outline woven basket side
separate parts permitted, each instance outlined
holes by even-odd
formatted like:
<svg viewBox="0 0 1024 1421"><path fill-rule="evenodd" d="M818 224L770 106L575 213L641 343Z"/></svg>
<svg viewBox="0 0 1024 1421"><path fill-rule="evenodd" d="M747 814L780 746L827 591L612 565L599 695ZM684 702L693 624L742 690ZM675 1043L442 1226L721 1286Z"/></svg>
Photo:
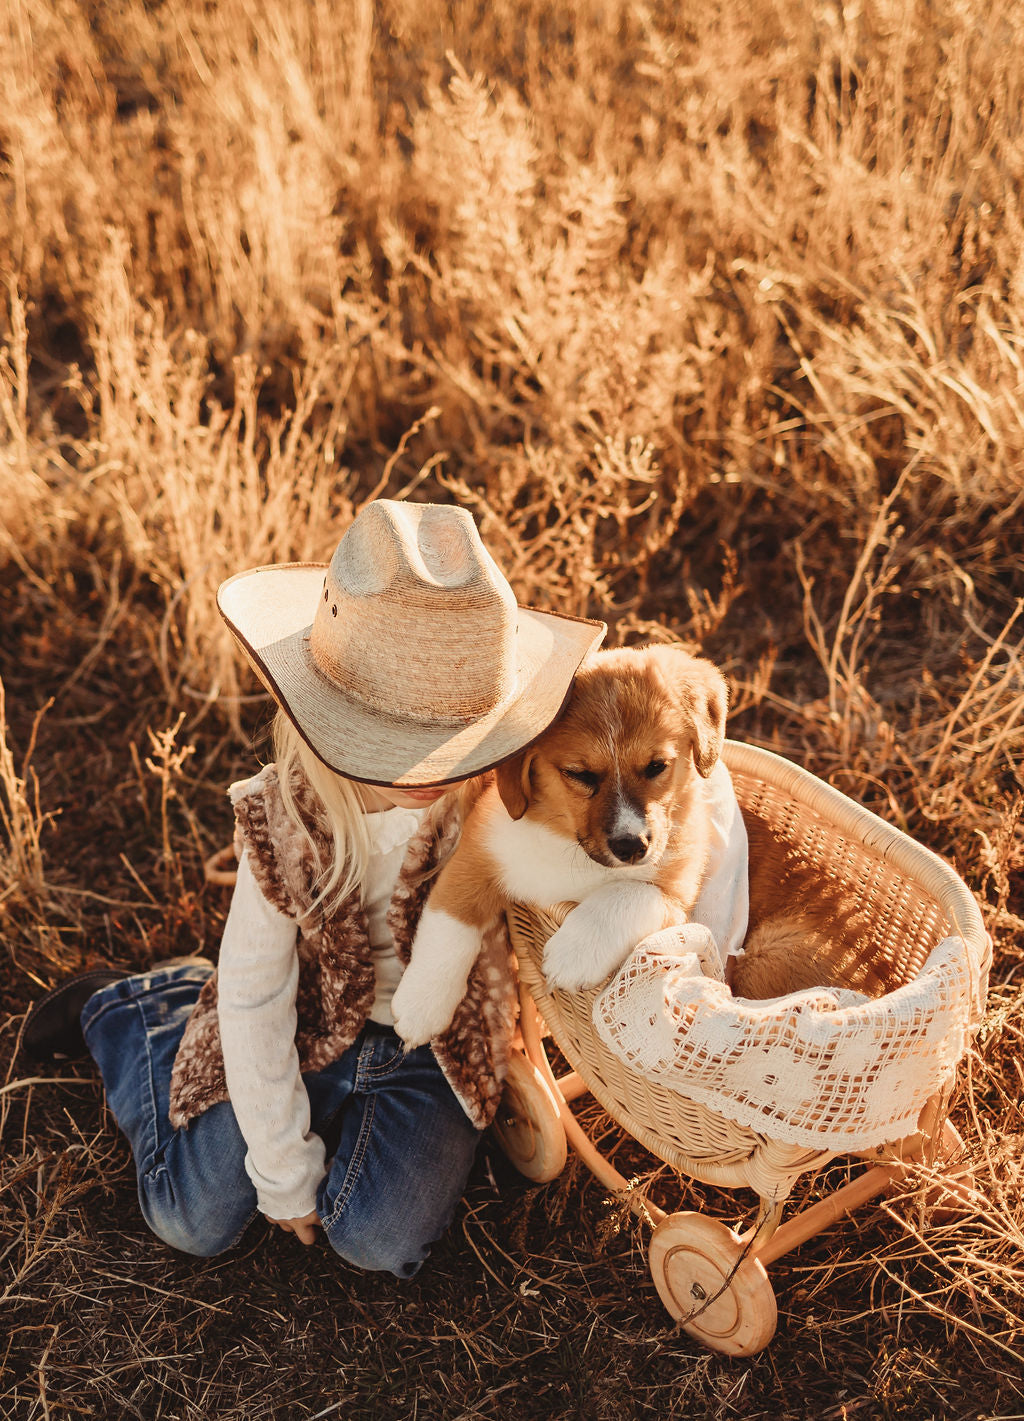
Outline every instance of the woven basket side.
<svg viewBox="0 0 1024 1421"><path fill-rule="evenodd" d="M986 938L981 912L973 895L950 867L937 855L797 765L768 751L727 740L722 754L734 780L745 777L768 784L780 798L800 805L876 858L888 864L896 874L917 883L924 898L937 906L952 932L958 933L982 955Z"/></svg>
<svg viewBox="0 0 1024 1421"><path fill-rule="evenodd" d="M920 882L895 870L893 865L776 787L746 774L735 774L734 783L751 834L752 878L756 885L755 857L766 848L758 842L758 821L770 838L769 876L782 886L785 919L798 919L805 902L812 922L822 924L824 908L830 929L807 935L804 960L772 963L759 990L743 995L780 996L808 985L846 986L877 996L900 987L917 975L930 951L953 930L949 915L928 895ZM757 911L757 892L752 885L752 910ZM748 945L748 952L756 952L756 934Z"/></svg>
<svg viewBox="0 0 1024 1421"><path fill-rule="evenodd" d="M875 996L894 990L917 977L932 949L951 934L960 936L977 971L975 1015L980 1019L986 991L991 949L977 901L951 868L935 854L807 772L770 752L727 740L724 753L745 817L760 820L815 878L814 894L833 895L837 928L829 942L814 943L813 971L803 980L786 981L784 964L778 964L776 981L769 972L765 988L749 995L781 995L806 985L848 986Z"/></svg>

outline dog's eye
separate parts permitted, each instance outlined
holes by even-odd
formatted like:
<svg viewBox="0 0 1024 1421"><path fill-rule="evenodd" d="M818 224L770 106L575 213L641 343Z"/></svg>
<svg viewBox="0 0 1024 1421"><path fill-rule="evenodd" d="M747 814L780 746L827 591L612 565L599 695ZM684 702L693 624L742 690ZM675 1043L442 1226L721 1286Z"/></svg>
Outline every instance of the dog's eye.
<svg viewBox="0 0 1024 1421"><path fill-rule="evenodd" d="M643 773L645 777L651 780L655 779L662 775L668 767L667 762L661 759L652 759L644 768Z"/></svg>
<svg viewBox="0 0 1024 1421"><path fill-rule="evenodd" d="M600 781L600 776L595 772L584 769L566 768L561 771L565 777L593 792L598 788Z"/></svg>

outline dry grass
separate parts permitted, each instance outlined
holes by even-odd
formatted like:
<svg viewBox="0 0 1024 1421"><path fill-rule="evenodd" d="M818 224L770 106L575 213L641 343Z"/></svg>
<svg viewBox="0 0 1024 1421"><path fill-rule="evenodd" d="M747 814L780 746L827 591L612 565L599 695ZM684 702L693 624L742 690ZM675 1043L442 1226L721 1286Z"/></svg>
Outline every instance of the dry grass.
<svg viewBox="0 0 1024 1421"><path fill-rule="evenodd" d="M5 1312L0 1413L14 1417L616 1417L1008 1417L1023 1412L1024 1272L1021 1267L1022 944L1024 376L1024 18L1015 0L738 5L361 0L143 5L137 0L5 0L0 7L0 669L0 919L5 949L0 1191ZM579 1169L537 1192L482 1160L457 1223L431 1267L409 1287L361 1277L255 1228L236 1258L199 1265L150 1243L134 1211L128 1160L87 1071L36 1084L13 1056L24 1010L42 984L97 956L141 966L170 951L215 950L226 903L202 882L201 859L228 836L223 788L251 760L246 741L267 726L267 704L230 649L211 596L225 573L261 561L325 556L355 507L373 492L458 499L470 507L524 600L607 618L612 642L677 637L719 659L734 685L732 733L787 753L951 859L980 896L996 946L991 1009L954 1113L973 1155L979 1189L973 1210L941 1225L921 1214L919 1188L777 1264L781 1330L766 1354L739 1364L704 1354L667 1324L646 1271L642 1235ZM668 1180L672 1196L730 1219L752 1202ZM651 1168L607 1121L601 1128L629 1175Z"/></svg>

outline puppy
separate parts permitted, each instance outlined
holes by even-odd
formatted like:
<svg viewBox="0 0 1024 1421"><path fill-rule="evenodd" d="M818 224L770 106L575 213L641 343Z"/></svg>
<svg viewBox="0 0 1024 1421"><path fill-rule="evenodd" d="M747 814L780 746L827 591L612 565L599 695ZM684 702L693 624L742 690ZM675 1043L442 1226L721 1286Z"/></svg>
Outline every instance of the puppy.
<svg viewBox="0 0 1024 1421"><path fill-rule="evenodd" d="M458 847L440 874L422 914L408 966L391 1003L397 1032L410 1047L428 1040L448 1026L478 952L483 929L514 900L545 908L570 901L577 904L545 947L543 967L548 984L570 990L598 984L622 963L639 940L669 924L685 920L704 887L715 838L713 813L725 797L744 833L725 765L719 763L728 699L725 679L711 663L669 646L596 652L582 665L561 718L523 752L499 766L468 817ZM742 842L744 921L746 840Z"/></svg>

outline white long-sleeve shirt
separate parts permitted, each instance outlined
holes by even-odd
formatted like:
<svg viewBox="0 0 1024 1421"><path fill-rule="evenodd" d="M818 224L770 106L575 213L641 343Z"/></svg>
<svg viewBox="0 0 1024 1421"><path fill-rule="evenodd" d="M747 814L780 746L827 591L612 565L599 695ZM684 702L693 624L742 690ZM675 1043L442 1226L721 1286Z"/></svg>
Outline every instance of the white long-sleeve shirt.
<svg viewBox="0 0 1024 1421"><path fill-rule="evenodd" d="M713 933L724 966L728 956L740 953L747 930L749 909L748 844L746 829L728 770L724 762L719 760L704 786L704 800L709 813L711 832L710 853L699 897L689 915L690 920L704 925Z"/></svg>
<svg viewBox="0 0 1024 1421"><path fill-rule="evenodd" d="M273 907L259 890L248 860L243 854L223 936L218 967L218 1014L228 1093L247 1148L245 1168L256 1189L259 1210L271 1218L300 1218L315 1210L317 1189L326 1169L324 1142L311 1130L309 1100L300 1073L296 1045L297 923ZM417 830L426 811L394 808L366 814L372 849L363 895L376 978L376 994L370 1016L379 1023L391 1024L390 1000L403 972L385 919L410 838Z"/></svg>

